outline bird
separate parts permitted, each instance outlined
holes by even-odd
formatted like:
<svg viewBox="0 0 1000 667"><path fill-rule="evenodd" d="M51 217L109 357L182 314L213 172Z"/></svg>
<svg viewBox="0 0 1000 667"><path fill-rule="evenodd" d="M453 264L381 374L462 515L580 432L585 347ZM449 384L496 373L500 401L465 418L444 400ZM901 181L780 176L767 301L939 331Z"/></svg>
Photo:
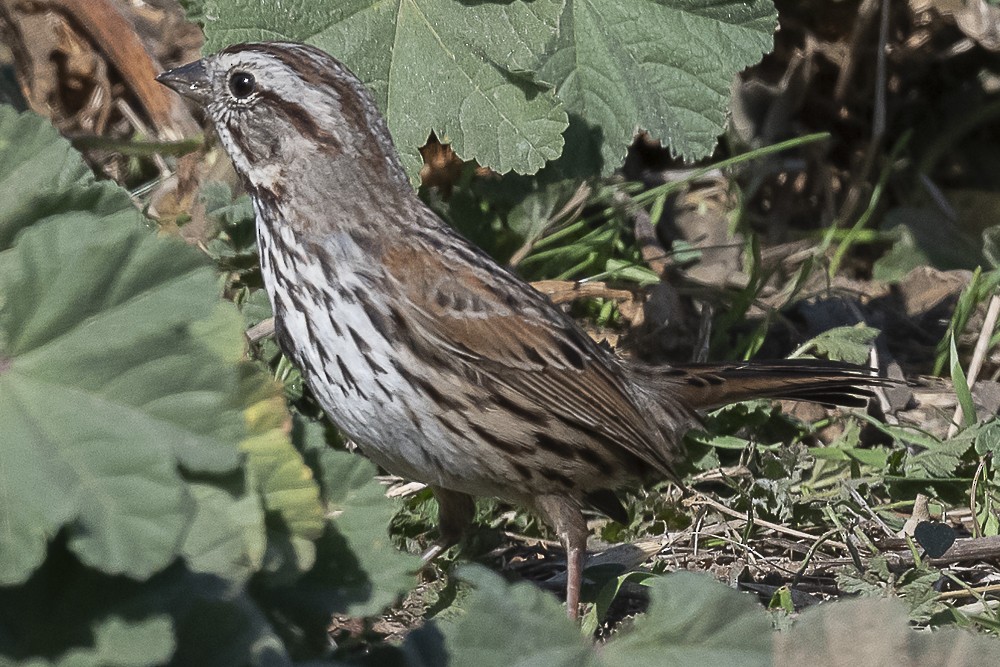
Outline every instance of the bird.
<svg viewBox="0 0 1000 667"><path fill-rule="evenodd" d="M647 365L621 358L589 337L580 325L522 279L460 235L422 201L409 182L383 116L367 88L344 64L317 47L293 42L238 43L202 59L160 74L156 79L202 108L253 202L263 283L275 314L275 340L299 369L325 413L372 461L389 472L430 485L439 506L438 539L423 555L428 561L459 541L474 518L474 497L495 497L538 512L565 546L567 562L566 610L577 619L588 531L582 510L589 505L621 518L614 490L653 479L673 479L684 456L682 437L707 409L753 398L803 400L835 405L864 406L874 387L886 383L868 368L824 360L743 361L678 365Z"/></svg>

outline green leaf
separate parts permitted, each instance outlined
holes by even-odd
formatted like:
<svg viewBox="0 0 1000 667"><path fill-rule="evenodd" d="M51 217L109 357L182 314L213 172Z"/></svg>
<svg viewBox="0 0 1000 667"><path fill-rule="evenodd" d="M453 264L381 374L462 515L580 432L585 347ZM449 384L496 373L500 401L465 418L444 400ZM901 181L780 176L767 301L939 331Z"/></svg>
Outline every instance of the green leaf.
<svg viewBox="0 0 1000 667"><path fill-rule="evenodd" d="M538 77L555 84L558 97L564 104L573 124L567 135L567 149L577 161L600 165L606 175L620 166L637 129L644 129L684 159L697 159L710 154L726 124L732 77L770 51L777 18L773 5L766 0L708 2L704 0L568 0L560 18L558 39Z"/></svg>
<svg viewBox="0 0 1000 667"><path fill-rule="evenodd" d="M909 477L920 479L939 479L953 476L964 455L969 449L973 441L973 435L968 429L955 437L941 442L937 442L916 454L908 454L904 466L905 474Z"/></svg>
<svg viewBox="0 0 1000 667"><path fill-rule="evenodd" d="M601 587L596 599L581 621L581 629L583 636L591 638L605 620L612 605L622 587L627 583L642 583L656 575L643 571L631 571L612 578Z"/></svg>
<svg viewBox="0 0 1000 667"><path fill-rule="evenodd" d="M197 473L222 474L237 470L241 459L236 444L245 432L239 411L231 409L242 336L231 306L220 306L216 275L197 252L177 241L153 237L126 195L116 190L120 210L84 213L39 205L6 212L17 215L44 214L42 221L21 217L15 245L0 254L0 428L6 444L0 482L7 499L0 507L0 553L0 583L23 582L42 561L48 541L66 527L71 549L86 563L105 572L147 578L176 557L195 508L178 467ZM8 133L18 131L32 137L45 135L45 121L27 114L10 123L7 110L0 109L0 146L15 139ZM42 167L31 160L21 162L23 169ZM16 226L0 216L0 230ZM49 139L59 147L66 143L49 132ZM62 174L71 157L55 164ZM17 172L7 180L25 178Z"/></svg>
<svg viewBox="0 0 1000 667"><path fill-rule="evenodd" d="M127 621L114 616L103 620L93 628L94 647L74 648L52 661L36 659L19 663L6 662L0 655L0 665L17 664L34 667L138 667L165 664L171 657L175 648L172 623L169 617L162 615L139 621Z"/></svg>
<svg viewBox="0 0 1000 667"><path fill-rule="evenodd" d="M112 183L95 181L93 174L70 144L48 123L31 113L18 114L10 106L0 106L0 192L4 193L0 200L0 250L7 249L21 229L51 214L77 210L80 216L92 219L119 218L133 220L137 217L127 194Z"/></svg>
<svg viewBox="0 0 1000 667"><path fill-rule="evenodd" d="M992 419L981 426L976 433L975 442L976 452L981 455L989 453L995 458L1000 456L1000 419Z"/></svg>
<svg viewBox="0 0 1000 667"><path fill-rule="evenodd" d="M59 541L50 548L50 557L25 585L5 588L0 610L0 665L12 664L8 656L16 656L25 661L13 664L47 664L41 656L64 665L66 656L90 656L82 664L107 665L291 665L285 649L265 614L245 589L217 576L191 573L179 561L146 582L136 582L122 577L106 575L78 563ZM37 655L30 663L23 658Z"/></svg>
<svg viewBox="0 0 1000 667"><path fill-rule="evenodd" d="M95 645L94 649L76 649L69 652L53 664L62 667L92 665L99 667L158 665L167 662L173 654L175 648L172 623L170 618L164 615L158 615L139 621L127 621L117 617L107 618L93 630Z"/></svg>
<svg viewBox="0 0 1000 667"><path fill-rule="evenodd" d="M997 639L953 628L928 632L911 629L905 605L897 600L859 599L824 604L805 611L790 631L779 633L775 641L775 666L780 667L807 665L814 667L832 667L836 665L905 665L913 667L934 667L941 665L960 667L976 667L996 662Z"/></svg>
<svg viewBox="0 0 1000 667"><path fill-rule="evenodd" d="M279 514L293 537L309 541L317 539L322 535L325 524L325 510L321 501L319 485L299 451L293 445L290 438L291 419L283 398L281 385L267 378L264 373L247 365L244 369L243 385L247 400L246 416L250 435L239 446L249 455L248 465L253 483L262 497L265 509Z"/></svg>
<svg viewBox="0 0 1000 667"><path fill-rule="evenodd" d="M298 2L294 11L288 11L279 0L205 0L207 48L210 52L235 42L263 40L303 41L325 49L349 66L371 90L385 115L408 172L415 178L422 162L418 151L432 130L460 156L501 172L533 173L561 154L567 115L548 86L536 80L532 72L556 30L563 0L458 3L451 0L359 0L337 3L309 0Z"/></svg>
<svg viewBox="0 0 1000 667"><path fill-rule="evenodd" d="M768 606L768 610L782 610L788 615L794 614L795 610L791 589L786 584L777 589L772 596Z"/></svg>
<svg viewBox="0 0 1000 667"><path fill-rule="evenodd" d="M302 445L318 473L329 515L327 532L320 542L316 565L301 584L308 589L325 588L333 608L342 613L359 616L375 614L417 583L414 575L420 566L419 558L396 550L389 537L388 526L398 507L385 496L385 488L374 479L377 469L372 463L359 455L330 449L326 444L319 424L304 424L300 422Z"/></svg>
<svg viewBox="0 0 1000 667"><path fill-rule="evenodd" d="M962 408L965 426L971 426L976 423L977 415L971 391L960 361L953 335L950 341L950 374L959 404Z"/></svg>
<svg viewBox="0 0 1000 667"><path fill-rule="evenodd" d="M643 128L687 160L710 155L726 123L732 77L771 49L777 14L768 0L710 2L706 0L544 0L504 2L460 2L445 0L324 2L304 0L287 12L278 0L205 0L207 48L212 51L234 42L279 39L307 42L324 48L345 62L369 86L385 114L410 176L415 177L421 163L417 150L432 129L460 155L500 172L533 173L562 154L565 141L569 155L563 165L574 174L610 173L620 166L637 130Z"/></svg>
<svg viewBox="0 0 1000 667"><path fill-rule="evenodd" d="M984 263L984 257L978 245L960 232L952 221L936 209L926 209L907 207L900 207L888 211L882 225L883 229L893 232L897 238L891 250L874 263L872 276L877 280L888 282L900 281L910 270L919 266L930 265L943 270L959 268L971 269Z"/></svg>
<svg viewBox="0 0 1000 667"><path fill-rule="evenodd" d="M972 273L971 279L961 293L956 303L946 331L937 345L935 351L935 362L932 373L938 376L944 368L952 338L962 333L966 328L971 318L975 313L979 304L988 299L1000 290L1000 271L983 272L978 266Z"/></svg>
<svg viewBox="0 0 1000 667"><path fill-rule="evenodd" d="M412 632L403 648L411 656L411 664L476 665L480 667L582 667L600 664L589 646L554 597L529 583L508 584L496 574L481 566L470 565L460 568L458 576L475 588L464 600L464 612L427 628Z"/></svg>
<svg viewBox="0 0 1000 667"><path fill-rule="evenodd" d="M538 183L537 179L511 179L516 184L531 188L523 197L520 201L511 208L507 218L508 227L524 242L533 242L541 236L553 215L572 197L579 184L566 180L561 180L554 183Z"/></svg>
<svg viewBox="0 0 1000 667"><path fill-rule="evenodd" d="M858 364L866 364L869 359L872 345L880 333L878 329L864 326L845 326L833 328L824 332L803 344L799 349L802 351L809 350L832 359Z"/></svg>
<svg viewBox="0 0 1000 667"><path fill-rule="evenodd" d="M613 280L634 282L640 286L648 286L657 284L661 281L661 277L654 271L643 265L616 259L610 259L606 261L605 270L608 278Z"/></svg>
<svg viewBox="0 0 1000 667"><path fill-rule="evenodd" d="M686 572L677 572L650 581L651 597L650 608L646 615L637 619L633 630L608 644L603 654L608 665L652 666L715 667L719 665L771 665L771 633L770 619L753 596L732 590L708 576Z"/></svg>
<svg viewBox="0 0 1000 667"><path fill-rule="evenodd" d="M193 571L211 573L234 581L243 582L259 569L264 555L265 544L264 518L259 498L253 494L233 494L213 484L190 483L189 491L195 502L196 510L182 547L182 551L189 566Z"/></svg>

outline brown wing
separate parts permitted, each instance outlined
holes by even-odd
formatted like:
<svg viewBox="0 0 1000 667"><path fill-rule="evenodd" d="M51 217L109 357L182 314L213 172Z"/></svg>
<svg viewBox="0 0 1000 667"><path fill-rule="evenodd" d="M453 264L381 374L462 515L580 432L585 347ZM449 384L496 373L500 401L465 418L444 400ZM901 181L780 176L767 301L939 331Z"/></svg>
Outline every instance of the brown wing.
<svg viewBox="0 0 1000 667"><path fill-rule="evenodd" d="M488 388L508 412L548 416L561 422L561 442L537 442L542 447L571 446L571 456L594 456L595 448L610 457L627 458L628 454L665 473L677 454L657 422L662 418L662 406L652 407L609 351L600 348L570 320L531 287L495 265L476 250L462 243L418 251L398 246L385 252L385 265L410 303L392 317L409 329L410 344L420 348L419 355L447 367L460 368L467 377ZM678 403L674 408L678 420L687 420L692 414Z"/></svg>

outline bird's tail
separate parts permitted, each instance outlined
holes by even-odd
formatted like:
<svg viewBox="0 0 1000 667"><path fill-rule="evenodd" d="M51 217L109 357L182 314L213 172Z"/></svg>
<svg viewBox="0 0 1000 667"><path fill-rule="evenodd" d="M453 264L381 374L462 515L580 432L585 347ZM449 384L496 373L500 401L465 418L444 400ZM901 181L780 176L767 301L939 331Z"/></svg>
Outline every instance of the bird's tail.
<svg viewBox="0 0 1000 667"><path fill-rule="evenodd" d="M874 394L872 388L899 384L894 380L877 376L873 368L840 362L810 359L695 364L646 369L648 373L657 376L654 382L670 395L679 396L685 403L699 411L754 398L767 398L806 401L835 406L862 407Z"/></svg>

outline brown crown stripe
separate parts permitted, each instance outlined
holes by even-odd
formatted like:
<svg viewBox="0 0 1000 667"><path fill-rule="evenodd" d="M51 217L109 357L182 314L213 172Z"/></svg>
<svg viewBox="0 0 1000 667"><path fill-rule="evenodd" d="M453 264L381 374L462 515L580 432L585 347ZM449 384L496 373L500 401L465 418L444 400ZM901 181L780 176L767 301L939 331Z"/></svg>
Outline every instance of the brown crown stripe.
<svg viewBox="0 0 1000 667"><path fill-rule="evenodd" d="M256 153L252 149L243 131L238 122L233 122L239 119L231 117L226 122L226 126L234 143L237 145L242 155L250 165L256 165L258 161Z"/></svg>

